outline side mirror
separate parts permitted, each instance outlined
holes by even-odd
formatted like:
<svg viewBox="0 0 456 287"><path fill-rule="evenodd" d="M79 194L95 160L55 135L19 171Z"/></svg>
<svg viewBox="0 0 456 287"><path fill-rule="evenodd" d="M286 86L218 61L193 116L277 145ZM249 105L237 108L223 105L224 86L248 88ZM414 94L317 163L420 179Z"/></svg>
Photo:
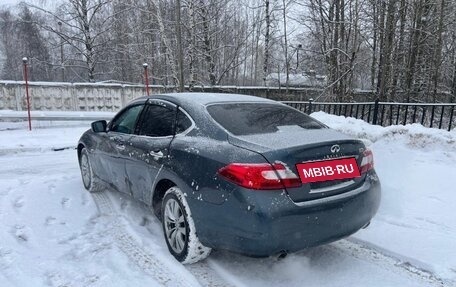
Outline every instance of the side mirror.
<svg viewBox="0 0 456 287"><path fill-rule="evenodd" d="M107 124L106 120L100 120L91 123L91 128L93 132L97 133L102 132L106 132Z"/></svg>

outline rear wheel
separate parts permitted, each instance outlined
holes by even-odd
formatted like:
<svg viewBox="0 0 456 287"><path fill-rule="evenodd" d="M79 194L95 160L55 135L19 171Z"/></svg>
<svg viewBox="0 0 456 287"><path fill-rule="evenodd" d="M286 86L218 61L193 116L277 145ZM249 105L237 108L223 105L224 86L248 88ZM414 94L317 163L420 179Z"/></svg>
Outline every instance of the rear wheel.
<svg viewBox="0 0 456 287"><path fill-rule="evenodd" d="M191 212L184 195L178 187L171 187L165 194L162 204L162 222L166 243L171 254L179 261L184 264L189 264L197 262L206 258L211 253L211 248L206 247L199 241L191 214Z"/></svg>
<svg viewBox="0 0 456 287"><path fill-rule="evenodd" d="M82 148L81 153L80 159L79 161L82 179L85 188L90 192L96 192L101 190L102 189L102 185L100 181L96 175L94 174L90 159L88 152L86 148Z"/></svg>

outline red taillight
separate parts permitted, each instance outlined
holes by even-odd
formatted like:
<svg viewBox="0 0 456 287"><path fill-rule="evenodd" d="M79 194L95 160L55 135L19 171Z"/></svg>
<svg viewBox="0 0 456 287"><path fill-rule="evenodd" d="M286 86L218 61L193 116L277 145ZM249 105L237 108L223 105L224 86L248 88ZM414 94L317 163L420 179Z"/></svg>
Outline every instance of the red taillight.
<svg viewBox="0 0 456 287"><path fill-rule="evenodd" d="M301 183L298 177L291 171L285 168L284 164L277 163L272 165L267 163L261 164L233 163L221 168L218 172L219 174L227 179L240 186L251 189L262 190L267 190L288 188L301 186Z"/></svg>
<svg viewBox="0 0 456 287"><path fill-rule="evenodd" d="M365 173L374 168L374 163L372 150L367 149L363 152L363 156L360 167L360 173Z"/></svg>

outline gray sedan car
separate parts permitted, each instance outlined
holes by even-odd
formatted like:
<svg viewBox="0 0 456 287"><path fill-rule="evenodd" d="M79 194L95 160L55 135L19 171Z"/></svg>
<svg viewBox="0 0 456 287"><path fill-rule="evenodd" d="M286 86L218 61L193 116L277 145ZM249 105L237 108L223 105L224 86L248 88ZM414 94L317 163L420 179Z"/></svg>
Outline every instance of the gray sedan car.
<svg viewBox="0 0 456 287"><path fill-rule="evenodd" d="M162 222L165 239L170 253L182 263L194 263L208 256L212 248L223 249L259 257L298 251L310 247L331 242L350 235L369 224L380 204L380 184L373 167L373 154L362 142L335 131L300 111L275 101L251 96L228 94L183 93L158 95L136 99L123 108L110 122L100 121L92 123L92 128L82 135L77 148L83 183L86 189L95 192L106 188L122 192L150 206Z"/></svg>

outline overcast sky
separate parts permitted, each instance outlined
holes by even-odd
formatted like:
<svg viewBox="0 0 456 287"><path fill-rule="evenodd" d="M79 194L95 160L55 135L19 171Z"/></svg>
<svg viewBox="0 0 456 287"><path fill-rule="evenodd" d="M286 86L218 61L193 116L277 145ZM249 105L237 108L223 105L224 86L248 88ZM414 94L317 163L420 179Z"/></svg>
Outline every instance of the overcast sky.
<svg viewBox="0 0 456 287"><path fill-rule="evenodd" d="M20 2L21 1L13 0L2 0L1 3L2 7L4 5L8 6L16 4Z"/></svg>
<svg viewBox="0 0 456 287"><path fill-rule="evenodd" d="M3 6L9 7L7 6L13 6L22 2L25 2L30 3L37 6L44 7L48 7L48 9L53 9L59 3L61 3L61 0L45 1L47 0L25 0L27 1L21 0L0 0L0 7Z"/></svg>

